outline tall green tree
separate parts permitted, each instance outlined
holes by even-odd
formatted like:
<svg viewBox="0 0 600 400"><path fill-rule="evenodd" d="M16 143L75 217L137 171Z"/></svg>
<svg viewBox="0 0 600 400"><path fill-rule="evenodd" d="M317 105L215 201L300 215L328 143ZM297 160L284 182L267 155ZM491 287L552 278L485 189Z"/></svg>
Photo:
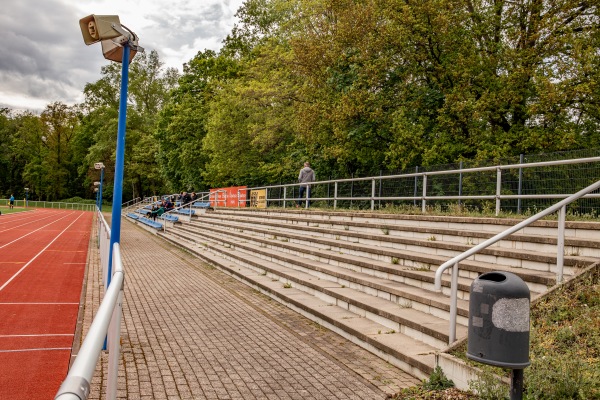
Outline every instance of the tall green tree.
<svg viewBox="0 0 600 400"><path fill-rule="evenodd" d="M157 117L167 100L168 94L177 84L178 74L174 68L165 69L156 52L152 50L149 54L138 53L131 64L129 74L125 161L123 192L124 199L136 196L159 194L165 192L165 185L162 179L156 156L159 146L153 138ZM94 163L102 161L105 165L106 193L108 198L112 193L112 184L115 159L121 75L121 66L115 62L101 68L102 78L95 83L87 84L84 90L85 98L84 108L85 114L82 119L82 130L93 139L85 163L79 168L87 173L89 184L98 179L98 172L93 169Z"/></svg>
<svg viewBox="0 0 600 400"><path fill-rule="evenodd" d="M179 81L178 87L171 92L169 101L163 108L158 121L155 133L156 141L159 147L158 156L163 178L167 181L169 189L175 192L195 190L199 191L209 189L203 177L207 160L207 156L202 147L203 140L206 135L206 127L209 105L216 93L226 81L237 75L237 63L233 59L217 55L214 51L208 50L197 54L194 58L184 65L184 72Z"/></svg>
<svg viewBox="0 0 600 400"><path fill-rule="evenodd" d="M451 162L464 158L500 157L526 152L563 150L583 146L582 141L596 130L589 130L597 107L590 99L597 87L597 72L593 72L598 62L598 8L595 3L566 0L551 3L539 1L526 2L437 0L421 2L400 2L388 0L306 0L299 2L291 40L298 72L303 78L303 100L297 109L305 123L301 132L308 145L330 162L347 170L368 173L380 168L393 168Z"/></svg>
<svg viewBox="0 0 600 400"><path fill-rule="evenodd" d="M42 113L40 118L43 125L43 135L41 138L43 144L47 149L42 164L46 173L46 186L42 189L48 200L58 200L69 197L74 191L77 180L74 172L76 169L73 164L73 141L79 124L78 111L76 107L70 107L58 101L47 106Z"/></svg>

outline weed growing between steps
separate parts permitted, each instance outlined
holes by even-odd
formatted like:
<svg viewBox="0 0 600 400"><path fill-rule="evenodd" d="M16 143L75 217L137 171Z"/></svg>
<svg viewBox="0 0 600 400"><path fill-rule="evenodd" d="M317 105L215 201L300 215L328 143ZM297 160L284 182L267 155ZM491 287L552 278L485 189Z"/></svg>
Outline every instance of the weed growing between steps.
<svg viewBox="0 0 600 400"><path fill-rule="evenodd" d="M470 392L461 391L455 388L454 387L454 383L446 377L440 367L436 367L432 375L419 386L405 389L394 395L389 397L391 400L445 400L452 399L456 400L475 399L480 398Z"/></svg>

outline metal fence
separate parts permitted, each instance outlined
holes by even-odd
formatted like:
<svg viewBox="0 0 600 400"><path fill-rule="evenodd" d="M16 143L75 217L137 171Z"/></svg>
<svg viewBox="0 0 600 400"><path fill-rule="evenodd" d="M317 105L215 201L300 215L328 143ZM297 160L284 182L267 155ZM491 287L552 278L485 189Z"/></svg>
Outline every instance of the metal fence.
<svg viewBox="0 0 600 400"><path fill-rule="evenodd" d="M459 169L433 169L426 171L405 172L401 174L319 181L312 184L311 203L320 207L366 209L382 209L394 207L415 207L424 213L431 209L445 211L458 206L466 210L482 212L491 211L497 215L501 212L534 214L597 180L600 176L600 156L548 161L527 162L523 156L517 164L501 164L483 167L459 165ZM270 205L288 207L297 202L298 183L257 187L248 189L267 189L267 200ZM568 213L596 215L600 206L600 194L596 191L570 204ZM301 205L305 207L309 203L302 199Z"/></svg>
<svg viewBox="0 0 600 400"><path fill-rule="evenodd" d="M15 207L34 208L42 208L63 209L67 210L90 211L94 211L96 208L96 204L92 202L93 203L71 203L61 202L39 201L27 200L21 199L19 200L15 199L14 205ZM10 199L0 199L0 204L4 205L8 205Z"/></svg>

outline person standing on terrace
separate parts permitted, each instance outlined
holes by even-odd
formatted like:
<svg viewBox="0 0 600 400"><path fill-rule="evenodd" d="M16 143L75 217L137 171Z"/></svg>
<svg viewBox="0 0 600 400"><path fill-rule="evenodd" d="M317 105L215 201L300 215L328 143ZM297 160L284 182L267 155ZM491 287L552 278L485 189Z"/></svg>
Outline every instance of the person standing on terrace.
<svg viewBox="0 0 600 400"><path fill-rule="evenodd" d="M300 207L303 201L307 201L306 208L311 204L309 200L311 196L311 187L310 183L315 181L316 179L314 170L310 168L310 162L305 162L303 167L300 171L298 178L298 182L302 184L299 187L299 198L296 207Z"/></svg>

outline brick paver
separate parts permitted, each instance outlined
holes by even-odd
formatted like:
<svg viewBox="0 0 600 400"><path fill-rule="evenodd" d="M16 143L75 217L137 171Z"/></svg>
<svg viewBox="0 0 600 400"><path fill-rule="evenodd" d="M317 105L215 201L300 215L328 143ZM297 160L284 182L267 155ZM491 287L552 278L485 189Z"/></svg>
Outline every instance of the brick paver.
<svg viewBox="0 0 600 400"><path fill-rule="evenodd" d="M334 333L327 330L232 278L205 264L189 253L173 247L150 233L125 221L122 225L121 239L125 277L125 296L123 304L122 361L119 371L118 398L130 399L384 399L387 395L418 383L416 379ZM97 257L92 251L88 270L83 328L85 335L101 298L102 286ZM94 377L90 398L100 398L107 368L105 353Z"/></svg>

